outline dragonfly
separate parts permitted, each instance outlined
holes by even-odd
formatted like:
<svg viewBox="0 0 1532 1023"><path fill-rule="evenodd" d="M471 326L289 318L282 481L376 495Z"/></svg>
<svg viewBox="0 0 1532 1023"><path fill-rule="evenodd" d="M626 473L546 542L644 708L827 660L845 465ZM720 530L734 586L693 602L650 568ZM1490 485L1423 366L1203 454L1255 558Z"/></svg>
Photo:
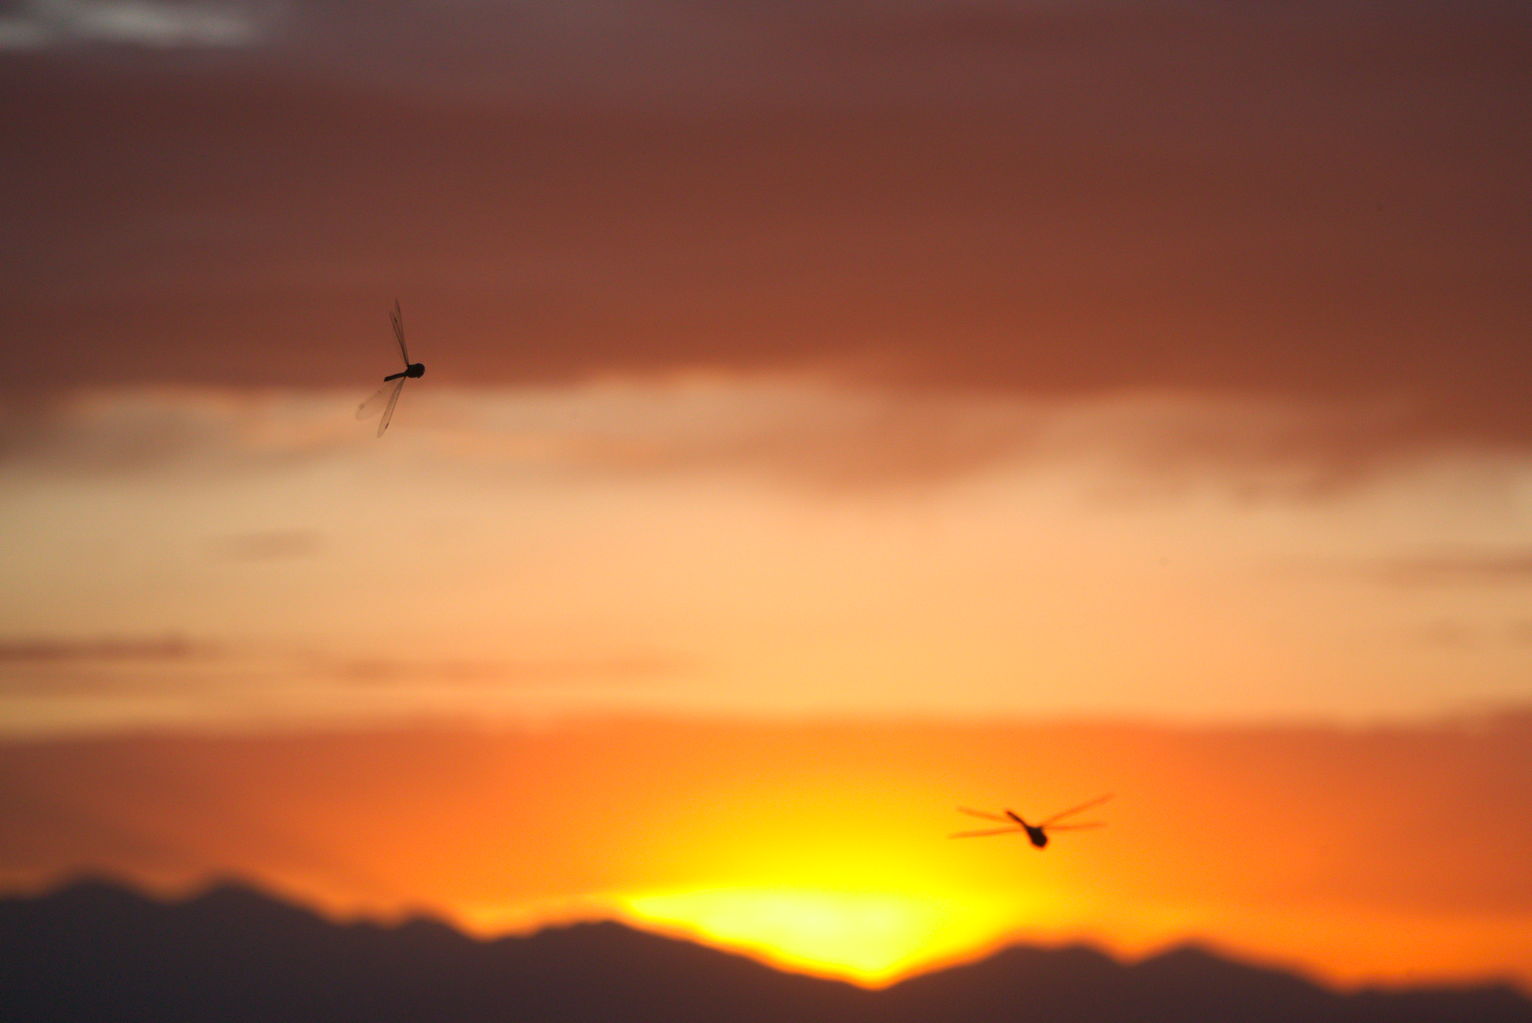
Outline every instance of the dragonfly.
<svg viewBox="0 0 1532 1023"><path fill-rule="evenodd" d="M405 366L404 370L385 376L382 387L359 406L356 414L358 419L368 419L382 413L376 436L382 437L388 426L406 380L423 377L425 370L424 364L410 361L399 302L396 300L390 315L392 326Z"/></svg>
<svg viewBox="0 0 1532 1023"><path fill-rule="evenodd" d="M982 819L1008 823L1007 827L955 832L948 837L954 838L984 837L1006 834L1024 834L1035 848L1041 850L1049 843L1048 831L1081 830L1106 826L1103 822L1057 823L1082 811L1100 805L1113 797L1109 793L1055 814L1037 823L1029 823L1018 814L1009 809L1003 809L1003 815L958 806L959 812Z"/></svg>

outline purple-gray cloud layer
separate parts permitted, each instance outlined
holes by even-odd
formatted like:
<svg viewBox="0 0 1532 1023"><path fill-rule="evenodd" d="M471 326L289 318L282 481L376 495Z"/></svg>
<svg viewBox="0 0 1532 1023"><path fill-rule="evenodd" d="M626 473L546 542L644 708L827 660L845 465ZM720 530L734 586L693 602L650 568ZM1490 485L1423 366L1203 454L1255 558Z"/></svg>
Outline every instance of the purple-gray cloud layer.
<svg viewBox="0 0 1532 1023"><path fill-rule="evenodd" d="M10 270L0 306L10 390L127 380L331 386L390 368L384 310L397 292L433 379L511 382L692 369L811 369L859 383L992 389L1053 398L1142 389L1316 400L1396 398L1408 412L1369 444L1457 441L1525 447L1532 429L1523 383L1532 372L1532 189L1532 9L1521 3L962 3L692 4L224 4L218 10L251 26L245 46L14 46L0 58L0 138L8 168L0 246Z"/></svg>

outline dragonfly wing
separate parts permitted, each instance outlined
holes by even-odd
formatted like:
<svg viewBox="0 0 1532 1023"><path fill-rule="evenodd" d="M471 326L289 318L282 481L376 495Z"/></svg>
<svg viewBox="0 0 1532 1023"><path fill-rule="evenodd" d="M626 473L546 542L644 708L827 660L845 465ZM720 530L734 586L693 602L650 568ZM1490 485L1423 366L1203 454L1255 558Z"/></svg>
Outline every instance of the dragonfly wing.
<svg viewBox="0 0 1532 1023"><path fill-rule="evenodd" d="M378 416L390 403L391 397L396 394L403 381L402 377L400 380L385 382L377 391L358 406L356 413L356 419L368 419Z"/></svg>
<svg viewBox="0 0 1532 1023"><path fill-rule="evenodd" d="M959 812L975 817L990 820L1002 822L1010 821L1008 817L961 806L957 808Z"/></svg>
<svg viewBox="0 0 1532 1023"><path fill-rule="evenodd" d="M963 831L950 834L948 838L963 838L992 836L1004 834L1023 834L1022 829L1016 827L1006 828L988 829L969 831Z"/></svg>
<svg viewBox="0 0 1532 1023"><path fill-rule="evenodd" d="M1047 827L1054 822L1065 818L1081 811L1098 805L1112 798L1112 794L1107 794L1055 814L1041 822L1039 826Z"/></svg>
<svg viewBox="0 0 1532 1023"><path fill-rule="evenodd" d="M1047 830L1051 832L1056 831L1062 831L1081 830L1098 828L1106 826L1106 822L1085 822L1087 823L1067 824L1062 824L1049 827Z"/></svg>
<svg viewBox="0 0 1532 1023"><path fill-rule="evenodd" d="M404 360L406 367L411 363L408 355L400 305L396 298L395 303L390 315L392 326Z"/></svg>
<svg viewBox="0 0 1532 1023"><path fill-rule="evenodd" d="M383 411L377 434L378 438L382 436L390 424L391 418L405 382L405 378L401 377L395 384L394 388L388 399L386 406Z"/></svg>

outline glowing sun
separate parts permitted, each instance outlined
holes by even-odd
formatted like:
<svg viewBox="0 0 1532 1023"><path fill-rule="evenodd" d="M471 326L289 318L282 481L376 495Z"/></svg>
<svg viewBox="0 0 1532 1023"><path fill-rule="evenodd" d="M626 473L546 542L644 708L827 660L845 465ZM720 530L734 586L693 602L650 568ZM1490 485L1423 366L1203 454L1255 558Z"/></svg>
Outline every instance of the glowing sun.
<svg viewBox="0 0 1532 1023"><path fill-rule="evenodd" d="M699 890L623 898L622 913L638 925L744 953L783 968L852 981L870 987L883 986L920 969L980 950L993 942L996 921L960 902L939 901L883 892L752 889Z"/></svg>

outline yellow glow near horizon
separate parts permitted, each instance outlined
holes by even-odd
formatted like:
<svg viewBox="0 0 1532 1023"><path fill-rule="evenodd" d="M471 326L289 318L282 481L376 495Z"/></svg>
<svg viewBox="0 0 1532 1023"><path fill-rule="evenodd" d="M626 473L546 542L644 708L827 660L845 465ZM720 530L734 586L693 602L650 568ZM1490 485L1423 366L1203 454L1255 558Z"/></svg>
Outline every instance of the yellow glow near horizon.
<svg viewBox="0 0 1532 1023"><path fill-rule="evenodd" d="M984 951L994 944L998 921L975 905L888 892L755 889L727 889L642 895L622 899L623 910L635 923L752 956L777 967L879 987L950 960Z"/></svg>

